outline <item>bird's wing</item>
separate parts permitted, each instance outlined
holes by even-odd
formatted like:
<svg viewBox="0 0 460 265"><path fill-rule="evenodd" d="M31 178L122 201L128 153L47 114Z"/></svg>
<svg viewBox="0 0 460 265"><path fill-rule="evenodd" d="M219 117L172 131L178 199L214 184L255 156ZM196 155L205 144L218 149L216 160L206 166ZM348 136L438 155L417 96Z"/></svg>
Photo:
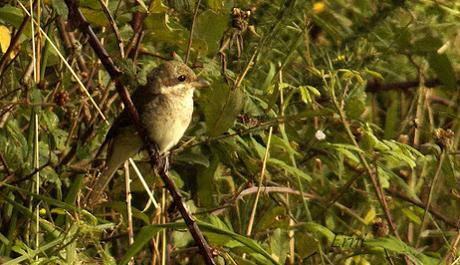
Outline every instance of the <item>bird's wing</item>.
<svg viewBox="0 0 460 265"><path fill-rule="evenodd" d="M119 115L115 120L108 132L106 138L105 142L107 142L113 138L122 130L132 125L132 121L127 109L125 108ZM134 104L138 112L142 112L142 107L152 99L152 95L148 95L147 96L148 92L144 86L137 88L131 97Z"/></svg>

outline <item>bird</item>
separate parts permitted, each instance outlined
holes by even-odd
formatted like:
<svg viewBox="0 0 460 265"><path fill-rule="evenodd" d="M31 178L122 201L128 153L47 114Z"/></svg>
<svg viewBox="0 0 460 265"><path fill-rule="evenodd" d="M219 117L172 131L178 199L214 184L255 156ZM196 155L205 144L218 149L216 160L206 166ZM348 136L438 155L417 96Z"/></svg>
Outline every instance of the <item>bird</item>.
<svg viewBox="0 0 460 265"><path fill-rule="evenodd" d="M140 121L146 130L148 138L157 145L160 157L168 154L169 150L177 144L184 134L191 121L194 107L193 95L195 89L210 85L206 80L197 78L192 69L182 62L177 60L163 62L148 75L146 85L138 87L134 92L132 96L133 103L139 113ZM101 196L118 168L129 158L138 153L143 148L143 141L138 134L131 120L126 108L115 120L108 132L101 148L108 144L105 168L95 180L84 200L84 204L91 207L101 202Z"/></svg>

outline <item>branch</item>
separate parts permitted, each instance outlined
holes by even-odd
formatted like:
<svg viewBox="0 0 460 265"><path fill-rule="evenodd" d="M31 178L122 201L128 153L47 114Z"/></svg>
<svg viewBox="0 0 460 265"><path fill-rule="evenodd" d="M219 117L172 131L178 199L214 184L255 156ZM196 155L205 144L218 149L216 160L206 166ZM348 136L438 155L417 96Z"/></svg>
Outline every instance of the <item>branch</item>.
<svg viewBox="0 0 460 265"><path fill-rule="evenodd" d="M383 84L380 81L376 80L371 80L367 82L366 91L369 92L373 93L385 91L396 90L405 90L418 87L420 85L420 81L419 80L415 80L399 82L395 82ZM433 88L442 85L442 82L438 79L431 79L425 81L424 86L428 88ZM460 85L460 80L457 80L457 85Z"/></svg>
<svg viewBox="0 0 460 265"><path fill-rule="evenodd" d="M412 204L430 213L435 217L441 220L446 224L454 228L460 228L460 223L459 225L458 221L452 220L446 216L443 215L436 207L432 206L428 208L426 208L426 204L422 202L421 201L410 197L403 193L399 190L395 189L388 189L389 193L394 197Z"/></svg>
<svg viewBox="0 0 460 265"><path fill-rule="evenodd" d="M69 10L69 15L82 32L88 37L88 41L101 62L115 83L117 91L121 98L139 135L143 140L149 155L151 165L158 173L164 182L173 199L174 203L181 214L188 228L199 248L206 264L210 265L214 264L209 246L203 236L195 221L184 204L183 199L177 187L169 176L167 167L164 159L160 159L157 149L154 143L150 141L143 126L140 121L138 112L134 106L126 89L122 84L120 80L122 73L115 65L113 61L102 46L94 32L78 8L76 0L65 0L67 6Z"/></svg>
<svg viewBox="0 0 460 265"><path fill-rule="evenodd" d="M189 59L193 36L194 28L196 22L197 14L199 9L200 3L201 5L201 0L198 0L196 4L195 11L194 9L193 17L190 30L188 43L185 57L184 61L186 65L187 64Z"/></svg>

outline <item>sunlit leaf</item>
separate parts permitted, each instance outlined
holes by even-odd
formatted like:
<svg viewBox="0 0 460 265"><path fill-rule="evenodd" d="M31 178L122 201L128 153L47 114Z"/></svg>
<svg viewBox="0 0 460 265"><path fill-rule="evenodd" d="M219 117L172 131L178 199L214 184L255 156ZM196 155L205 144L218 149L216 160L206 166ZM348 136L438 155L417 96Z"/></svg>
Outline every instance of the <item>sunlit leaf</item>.
<svg viewBox="0 0 460 265"><path fill-rule="evenodd" d="M11 39L11 35L9 30L6 26L2 25L0 25L0 48L3 53L5 53L8 48L10 44Z"/></svg>

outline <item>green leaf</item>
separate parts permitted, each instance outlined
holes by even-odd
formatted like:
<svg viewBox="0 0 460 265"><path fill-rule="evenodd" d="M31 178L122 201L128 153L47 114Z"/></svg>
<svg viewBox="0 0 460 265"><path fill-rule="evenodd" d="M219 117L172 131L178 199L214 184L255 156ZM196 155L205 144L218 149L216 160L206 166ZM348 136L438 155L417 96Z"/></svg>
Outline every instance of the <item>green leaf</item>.
<svg viewBox="0 0 460 265"><path fill-rule="evenodd" d="M270 237L269 242L270 249L272 254L272 257L279 262L279 263L284 264L289 250L289 239L286 231L279 228L277 228Z"/></svg>
<svg viewBox="0 0 460 265"><path fill-rule="evenodd" d="M455 89L457 87L456 80L456 76L451 62L446 54L438 54L437 51L443 45L443 41L439 38L429 35L415 42L412 47L413 51L423 56L425 56L430 65L430 68L436 73L437 77L441 80L442 84L451 89Z"/></svg>
<svg viewBox="0 0 460 265"><path fill-rule="evenodd" d="M17 240L16 244L20 243L19 244L30 251L27 251L27 252L22 249L17 245L13 246L13 251L14 249L17 253L21 254L21 256L3 263L3 265L7 265L26 264L23 262L34 259L34 257L35 257L60 244L62 244L65 239L66 239L64 235L62 237L41 245L35 250L30 249L24 244L21 241ZM30 263L25 263L28 264Z"/></svg>
<svg viewBox="0 0 460 265"><path fill-rule="evenodd" d="M286 170L289 173L295 176L298 176L308 181L310 181L312 180L311 176L300 169L297 168L289 165L283 161L273 158L269 158L267 162L267 164L274 167L282 170Z"/></svg>
<svg viewBox="0 0 460 265"><path fill-rule="evenodd" d="M107 206L111 208L124 215L125 220L127 220L127 210L126 203L124 202L119 201L115 201L113 202L107 203ZM151 221L149 221L149 216L146 215L146 214L139 210L133 207L132 206L132 211L133 217L137 218L137 219L141 220L146 224L147 224Z"/></svg>
<svg viewBox="0 0 460 265"><path fill-rule="evenodd" d="M384 237L373 239L368 239L364 241L364 245L370 247L380 247L393 252L410 256L412 260L416 262L416 264L423 265L433 265L438 264L439 260L435 258L425 255L417 250L407 245L406 243L391 236Z"/></svg>
<svg viewBox="0 0 460 265"><path fill-rule="evenodd" d="M56 12L58 15L63 16L64 19L67 19L68 13L68 9L64 1L60 0L52 0L51 3L51 4L53 8Z"/></svg>
<svg viewBox="0 0 460 265"><path fill-rule="evenodd" d="M207 0L207 3L210 9L212 9L218 11L224 8L224 2L226 2L227 1L219 0Z"/></svg>
<svg viewBox="0 0 460 265"><path fill-rule="evenodd" d="M186 30L178 24L174 24L170 17L167 13L163 12L164 13L151 13L144 19L144 23L146 30L145 43L154 42L159 41L184 47L186 47L188 36L188 31Z"/></svg>
<svg viewBox="0 0 460 265"><path fill-rule="evenodd" d="M152 0L148 9L150 13L162 13L167 11L167 7L164 5L163 4L161 0ZM144 1L140 1L140 3L144 8L145 6Z"/></svg>
<svg viewBox="0 0 460 265"><path fill-rule="evenodd" d="M6 5L0 8L0 20L4 23L6 23L15 27L16 28L18 28L21 24L23 20L23 13L21 9L10 5Z"/></svg>
<svg viewBox="0 0 460 265"><path fill-rule="evenodd" d="M419 225L421 224L421 218L419 216L418 217L414 211L408 208L403 208L402 211L406 217L407 217L413 222Z"/></svg>
<svg viewBox="0 0 460 265"><path fill-rule="evenodd" d="M273 93L273 86L272 82L275 74L276 73L276 69L274 63L270 62L270 66L269 70L261 87L259 88L264 91L265 91L269 94Z"/></svg>
<svg viewBox="0 0 460 265"><path fill-rule="evenodd" d="M175 161L179 161L184 163L188 163L194 165L200 165L205 167L209 167L210 165L209 157L206 156L201 153L195 152L190 152L182 153L182 151L179 155L175 155L174 158Z"/></svg>
<svg viewBox="0 0 460 265"><path fill-rule="evenodd" d="M152 225L148 226L144 226L137 234L132 245L129 247L122 259L121 259L119 264L123 265L128 264L132 257L134 257L137 253L141 251L145 244L147 244L157 233L166 228L166 226L158 225Z"/></svg>
<svg viewBox="0 0 460 265"><path fill-rule="evenodd" d="M335 239L336 235L326 227L321 225L314 222L308 222L303 225L302 224L302 228L309 232L314 234L316 238L325 238L328 244L328 245L332 245Z"/></svg>
<svg viewBox="0 0 460 265"><path fill-rule="evenodd" d="M455 89L457 86L456 76L451 62L446 54L439 54L436 52L430 52L427 57L431 69L435 72L437 76L441 81L443 85L450 89Z"/></svg>
<svg viewBox="0 0 460 265"><path fill-rule="evenodd" d="M93 26L95 25L103 27L105 27L109 25L109 22L106 16L102 10L98 10L90 9L91 8L80 7L80 9L82 13L90 24Z"/></svg>
<svg viewBox="0 0 460 265"><path fill-rule="evenodd" d="M220 14L215 12L211 10L206 10L197 17L195 29L193 37L195 39L199 38L205 41L207 45L207 54L210 55L216 54L219 48L220 40L224 31L227 26L227 22L228 18L225 14ZM212 27L209 26L212 25Z"/></svg>
<svg viewBox="0 0 460 265"><path fill-rule="evenodd" d="M238 242L239 245L244 247L244 251L263 264L279 264L273 257L257 243L253 240L244 236L235 233L214 225L200 221L197 221L200 229L209 237L210 235L218 236L220 240L225 236L229 240L234 240L234 242ZM143 227L135 238L134 242L126 252L119 264L123 265L127 264L132 257L142 250L143 246L148 243L155 234L166 228L177 229L183 229L187 227L182 221L177 223L174 223L151 225Z"/></svg>
<svg viewBox="0 0 460 265"><path fill-rule="evenodd" d="M197 191L199 206L208 207L215 207L217 202L213 196L215 193L215 188L214 184L217 177L221 175L221 171L220 162L218 156L214 155L212 156L210 166L199 171L198 175L199 177L199 183L197 186Z"/></svg>
<svg viewBox="0 0 460 265"><path fill-rule="evenodd" d="M355 146L347 144L343 144L335 143L333 144L327 144L327 147L330 147L341 154L346 158L347 158L356 164L360 163L360 160L358 156L351 151L358 152L362 152L364 151L360 149L355 147Z"/></svg>
<svg viewBox="0 0 460 265"><path fill-rule="evenodd" d="M300 232L296 232L295 236L296 252L302 259L306 258L314 254L319 252L319 244L320 242L314 237L305 233Z"/></svg>
<svg viewBox="0 0 460 265"><path fill-rule="evenodd" d="M214 137L226 132L231 127L232 127L243 105L243 92L239 89L231 89L222 79L215 79L209 88L202 90L202 94L198 101L203 110L207 127L207 132L209 136Z"/></svg>
<svg viewBox="0 0 460 265"><path fill-rule="evenodd" d="M436 37L431 36L433 35L428 35L416 41L412 44L411 48L414 52L422 55L429 52L434 52L442 46L442 40Z"/></svg>
<svg viewBox="0 0 460 265"><path fill-rule="evenodd" d="M275 206L277 207L272 207L267 210L263 212L259 213L260 217L258 217L254 226L254 233L256 233L259 231L264 231L270 229L276 228L279 224L280 223L277 219L276 217L278 216L282 216L286 215L286 210L285 208L280 206Z"/></svg>

